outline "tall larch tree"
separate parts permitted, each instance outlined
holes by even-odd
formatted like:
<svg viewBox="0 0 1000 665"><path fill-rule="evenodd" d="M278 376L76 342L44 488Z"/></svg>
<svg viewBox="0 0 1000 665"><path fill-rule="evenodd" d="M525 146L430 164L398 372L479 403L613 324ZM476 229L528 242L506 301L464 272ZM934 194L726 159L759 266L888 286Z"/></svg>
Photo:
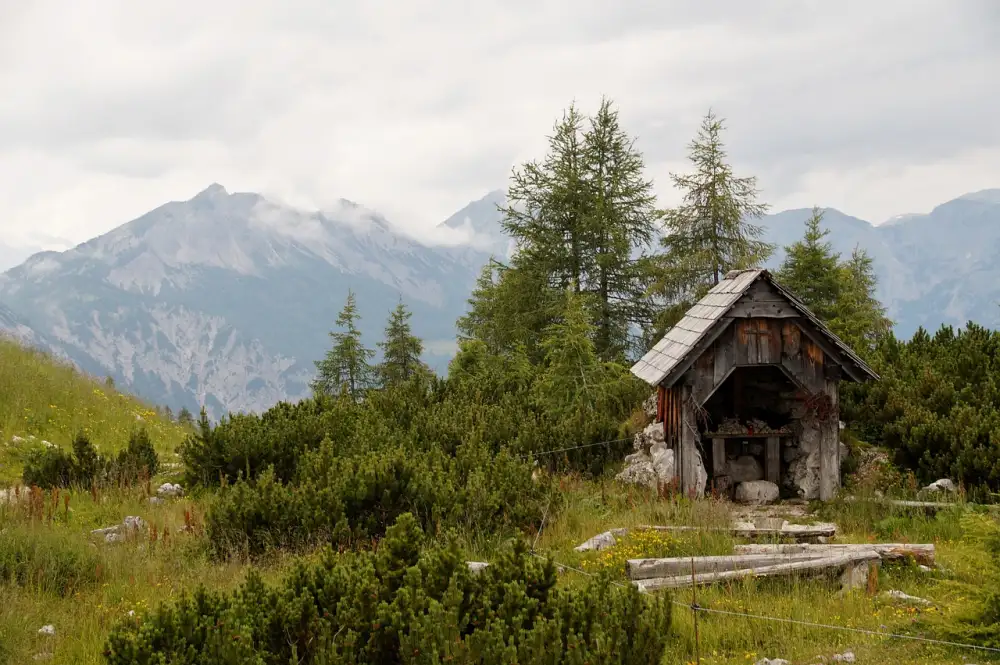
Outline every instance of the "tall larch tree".
<svg viewBox="0 0 1000 665"><path fill-rule="evenodd" d="M815 206L805 224L805 232L802 239L786 247L786 254L775 278L800 298L822 321L829 323L834 317L843 282L840 267L840 255L833 251L831 243L825 239L829 234L829 229L822 228L823 212Z"/></svg>
<svg viewBox="0 0 1000 665"><path fill-rule="evenodd" d="M378 382L382 388L400 384L423 372L430 372L421 359L423 344L419 338L413 335L410 323L412 315L401 299L390 315L385 331L384 340L378 344L382 352L382 359L377 368Z"/></svg>
<svg viewBox="0 0 1000 665"><path fill-rule="evenodd" d="M606 361L622 361L641 346L632 332L635 327L641 329L649 324L652 312L646 295L649 285L646 253L656 233L660 214L656 209L652 181L645 178L643 156L635 149L634 142L620 127L618 112L607 98L603 100L584 137L585 154L584 171L587 187L586 234L587 250L592 253L594 261L591 274L587 274L587 292L592 294L595 347L599 357Z"/></svg>
<svg viewBox="0 0 1000 665"><path fill-rule="evenodd" d="M374 351L365 347L361 340L361 333L357 326L360 316L357 310L355 294L350 290L346 302L336 321L340 331L329 333L334 345L327 353L323 360L315 362L318 374L312 385L314 392L332 395L338 395L346 391L354 400L359 400L374 383L374 373L371 361L374 355Z"/></svg>
<svg viewBox="0 0 1000 665"><path fill-rule="evenodd" d="M461 322L467 331L478 325L481 333L487 331L485 309L490 309L505 334L499 334L495 323L491 332L507 344L521 343L533 359L539 359L545 353L538 347L545 329L562 314L562 293L567 289L590 296L583 301L594 324L593 335L598 357L607 360L623 360L635 347L635 325L647 323L651 310L645 305L649 272L644 266L658 216L650 182L643 177L643 158L621 127L611 100L603 99L598 113L588 120L572 105L555 126L545 158L513 170L506 205L501 208L503 229L515 242L518 250L509 265L479 284L470 315Z"/></svg>
<svg viewBox="0 0 1000 665"><path fill-rule="evenodd" d="M653 290L666 310L659 322L660 330L673 324L685 308L719 282L729 270L759 267L773 254L774 246L762 240L763 228L753 222L767 212L769 206L758 201L756 177L735 177L721 137L725 123L710 110L703 120L697 136L689 145L689 160L694 168L690 174L671 174L672 183L682 192L682 201L678 207L664 211L665 234L661 241L664 251L657 261L657 279Z"/></svg>
<svg viewBox="0 0 1000 665"><path fill-rule="evenodd" d="M530 270L541 269L548 277L552 287L561 290L571 287L579 291L584 283L584 276L590 272L594 257L588 251L587 226L588 194L584 179L585 146L583 140L584 117L572 104L556 124L548 142L548 153L541 162L531 161L514 170L508 188L506 204L501 208L503 229L515 242L517 247L516 264Z"/></svg>

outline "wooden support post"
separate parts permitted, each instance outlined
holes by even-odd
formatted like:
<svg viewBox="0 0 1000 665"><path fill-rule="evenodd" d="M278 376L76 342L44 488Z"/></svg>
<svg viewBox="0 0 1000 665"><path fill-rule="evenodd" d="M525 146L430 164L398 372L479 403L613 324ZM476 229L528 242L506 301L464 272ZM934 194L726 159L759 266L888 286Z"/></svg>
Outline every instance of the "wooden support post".
<svg viewBox="0 0 1000 665"><path fill-rule="evenodd" d="M831 412L819 423L820 431L820 500L825 501L833 499L840 487L839 415L838 392L838 386L837 382L827 379L824 388L824 393L829 397L831 404Z"/></svg>
<svg viewBox="0 0 1000 665"><path fill-rule="evenodd" d="M712 458L713 476L718 477L726 474L727 464L725 438L712 438Z"/></svg>
<svg viewBox="0 0 1000 665"><path fill-rule="evenodd" d="M771 436L766 439L765 448L765 477L767 481L778 484L780 479L780 470L781 450L779 437L775 436Z"/></svg>
<svg viewBox="0 0 1000 665"><path fill-rule="evenodd" d="M681 411L679 439L681 480L680 485L681 490L685 496L690 498L694 494L696 498L700 497L700 488L696 488L697 476L696 470L697 452L697 445L696 441L697 429L694 406L691 397L693 388L687 384L683 384L680 390L680 401Z"/></svg>

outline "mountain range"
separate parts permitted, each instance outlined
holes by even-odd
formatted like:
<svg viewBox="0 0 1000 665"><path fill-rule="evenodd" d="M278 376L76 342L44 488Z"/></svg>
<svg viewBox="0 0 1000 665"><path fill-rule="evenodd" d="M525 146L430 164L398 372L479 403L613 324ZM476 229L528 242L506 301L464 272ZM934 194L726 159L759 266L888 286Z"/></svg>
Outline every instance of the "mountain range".
<svg viewBox="0 0 1000 665"><path fill-rule="evenodd" d="M214 419L230 411L262 410L283 399L297 399L308 394L314 365L330 345L329 333L350 289L356 292L362 333L370 346L380 339L389 312L401 298L413 312L412 329L425 341L427 362L442 371L455 350L455 321L464 312L477 275L490 256L509 257L514 247L501 230L497 209L505 194L497 190L470 204L418 239L376 213L346 199L321 212L297 210L253 193L230 193L216 183L187 201L170 202L122 226L68 250L39 252L0 275L0 330L71 361L90 374L106 376L155 403L197 410L202 404ZM990 326L1000 325L1000 270L992 261L1000 252L1000 189L959 196L924 215L907 215L876 226L833 209L823 211L834 249L847 254L857 245L871 253L879 278L879 294L904 337L920 326L963 325L969 318ZM783 246L800 239L809 210L788 210L764 218L768 240ZM783 253L779 250L769 267L779 266Z"/></svg>

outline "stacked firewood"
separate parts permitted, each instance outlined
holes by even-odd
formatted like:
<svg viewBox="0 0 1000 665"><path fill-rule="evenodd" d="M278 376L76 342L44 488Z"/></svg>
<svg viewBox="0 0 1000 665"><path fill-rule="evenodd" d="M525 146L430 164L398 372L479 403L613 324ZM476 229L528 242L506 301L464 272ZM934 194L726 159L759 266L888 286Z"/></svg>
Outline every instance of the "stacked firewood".
<svg viewBox="0 0 1000 665"><path fill-rule="evenodd" d="M722 434L742 434L747 432L747 428L740 423L738 419L734 418L727 418L722 421L717 431Z"/></svg>
<svg viewBox="0 0 1000 665"><path fill-rule="evenodd" d="M760 419L754 418L749 420L746 425L742 424L737 418L725 418L716 431L720 434L783 434L787 433L787 428L773 428L764 421Z"/></svg>

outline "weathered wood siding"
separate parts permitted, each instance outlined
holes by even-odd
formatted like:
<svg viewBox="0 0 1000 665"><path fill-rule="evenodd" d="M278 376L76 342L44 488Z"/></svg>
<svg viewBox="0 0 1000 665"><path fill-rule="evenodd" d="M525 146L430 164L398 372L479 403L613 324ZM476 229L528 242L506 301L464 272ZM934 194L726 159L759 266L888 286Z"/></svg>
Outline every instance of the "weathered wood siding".
<svg viewBox="0 0 1000 665"><path fill-rule="evenodd" d="M680 483L683 475L682 464L681 460L685 457L681 448L684 415L683 411L684 397L684 386L679 384L670 388L659 387L657 395L657 421L663 424L665 444L674 451L675 467L675 479Z"/></svg>
<svg viewBox="0 0 1000 665"><path fill-rule="evenodd" d="M750 319L740 318L733 320L729 326L695 362L686 374L695 402L701 406L725 381L736 368L761 365L780 365L802 387L813 393L822 392L826 386L827 374L825 367L827 355L809 336L803 334L798 319L784 318L764 318Z"/></svg>

